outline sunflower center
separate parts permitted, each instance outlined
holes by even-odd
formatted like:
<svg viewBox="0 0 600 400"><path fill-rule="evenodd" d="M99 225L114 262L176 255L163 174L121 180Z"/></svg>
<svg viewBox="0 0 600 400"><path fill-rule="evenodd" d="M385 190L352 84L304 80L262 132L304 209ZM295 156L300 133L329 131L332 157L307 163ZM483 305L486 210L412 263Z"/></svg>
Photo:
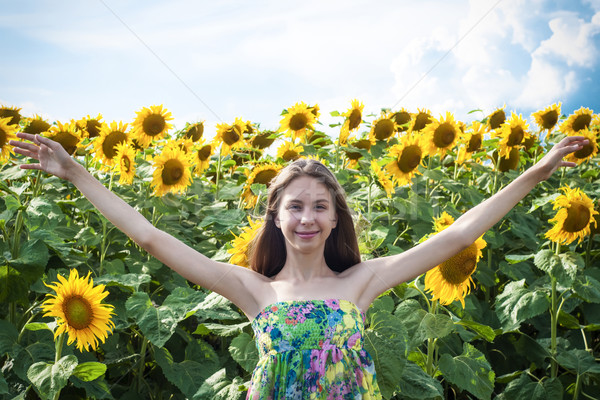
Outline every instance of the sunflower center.
<svg viewBox="0 0 600 400"><path fill-rule="evenodd" d="M394 122L390 119L385 118L377 122L374 128L374 133L377 140L384 140L390 137L394 132Z"/></svg>
<svg viewBox="0 0 600 400"><path fill-rule="evenodd" d="M591 215L590 211L586 205L582 203L578 202L574 202L567 210L567 216L563 224L563 229L570 233L578 232L585 228L589 224Z"/></svg>
<svg viewBox="0 0 600 400"><path fill-rule="evenodd" d="M357 128L360 124L362 120L362 115L361 111L357 109L353 109L348 119L349 121L349 130L351 131Z"/></svg>
<svg viewBox="0 0 600 400"><path fill-rule="evenodd" d="M75 136L68 132L58 132L58 133L52 137L53 140L61 144L64 149L70 154L73 154L75 151L80 140Z"/></svg>
<svg viewBox="0 0 600 400"><path fill-rule="evenodd" d="M105 157L110 160L116 156L116 146L121 143L126 141L127 136L124 132L118 131L113 131L108 134L102 144L102 149Z"/></svg>
<svg viewBox="0 0 600 400"><path fill-rule="evenodd" d="M190 127L186 133L186 136L192 140L194 142L198 141L203 135L204 127L202 123L198 123Z"/></svg>
<svg viewBox="0 0 600 400"><path fill-rule="evenodd" d="M273 178L277 175L277 171L269 169L270 170L264 170L258 173L254 179L254 183L258 183L268 185Z"/></svg>
<svg viewBox="0 0 600 400"><path fill-rule="evenodd" d="M93 314L91 305L86 299L81 296L75 295L64 300L63 307L63 311L68 324L70 326L76 329L84 329L89 327L93 319Z"/></svg>
<svg viewBox="0 0 600 400"><path fill-rule="evenodd" d="M404 148L400 157L397 162L399 168L403 173L408 173L415 169L419 164L421 160L422 155L422 151L419 145L411 145Z"/></svg>
<svg viewBox="0 0 600 400"><path fill-rule="evenodd" d="M98 121L94 119L91 119L86 122L86 128L88 132L89 137L91 138L99 136L101 125Z"/></svg>
<svg viewBox="0 0 600 400"><path fill-rule="evenodd" d="M230 146L231 146L236 143L240 140L240 135L236 130L236 129L232 127L223 134L223 142Z"/></svg>
<svg viewBox="0 0 600 400"><path fill-rule="evenodd" d="M542 122L542 127L545 129L551 129L557 123L558 119L558 112L555 110L551 110L541 116Z"/></svg>
<svg viewBox="0 0 600 400"><path fill-rule="evenodd" d="M581 114L583 115L578 115L575 119L572 125L573 131L577 132L583 129L588 128L591 122L592 116L589 114Z"/></svg>
<svg viewBox="0 0 600 400"><path fill-rule="evenodd" d="M175 185L180 181L184 174L184 169L183 165L179 160L175 159L171 159L165 162L161 177L162 175L162 180L165 185Z"/></svg>
<svg viewBox="0 0 600 400"><path fill-rule="evenodd" d="M583 159L587 158L590 154L592 154L595 148L593 144L592 143L588 143L588 144L583 146L580 150L578 150L573 153L575 157L579 159Z"/></svg>
<svg viewBox="0 0 600 400"><path fill-rule="evenodd" d="M197 156L200 161L204 161L208 159L210 157L212 148L211 149L211 145L206 145L197 151Z"/></svg>
<svg viewBox="0 0 600 400"><path fill-rule="evenodd" d="M451 145L454 140L456 135L456 131L450 123L446 122L439 125L439 127L435 129L433 137L433 141L437 148L445 148Z"/></svg>
<svg viewBox="0 0 600 400"><path fill-rule="evenodd" d="M415 118L415 122L413 128L414 131L419 131L421 130L431 122L431 117L428 113L419 112Z"/></svg>
<svg viewBox="0 0 600 400"><path fill-rule="evenodd" d="M256 135L252 140L252 145L257 148L262 149L269 147L274 141L275 139L269 137L274 133L271 131L266 131L266 132Z"/></svg>
<svg viewBox="0 0 600 400"><path fill-rule="evenodd" d="M306 115L302 114L295 114L290 118L289 125L290 129L294 131L299 131L303 129L307 126L308 121L308 117Z"/></svg>
<svg viewBox="0 0 600 400"><path fill-rule="evenodd" d="M45 132L49 129L51 125L45 121L44 121L40 119L34 119L24 130L24 132L32 134L39 134L43 132Z"/></svg>
<svg viewBox="0 0 600 400"><path fill-rule="evenodd" d="M511 128L511 132L508 138L507 143L508 146L514 146L519 145L523 141L524 135L524 131L522 127L520 126L516 126Z"/></svg>
<svg viewBox="0 0 600 400"><path fill-rule="evenodd" d="M506 115L504 111L505 110L499 110L495 112L490 116L489 121L491 129L496 129L498 128L504 123L506 119Z"/></svg>
<svg viewBox="0 0 600 400"><path fill-rule="evenodd" d="M11 117L11 121L8 121L8 125L14 125L18 124L21 118L21 116L18 109L10 109L2 108L4 109L0 109L0 118L6 118Z"/></svg>
<svg viewBox="0 0 600 400"><path fill-rule="evenodd" d="M285 161L289 161L294 160L298 158L298 154L296 151L290 150L288 150L283 153L282 157Z"/></svg>
<svg viewBox="0 0 600 400"><path fill-rule="evenodd" d="M408 126L403 126L406 124L410 121L411 117L409 112L404 111L399 111L394 114L394 119L398 127L397 131L400 132L408 130Z"/></svg>
<svg viewBox="0 0 600 400"><path fill-rule="evenodd" d="M467 151L472 153L480 149L482 144L482 134L474 134L476 135L472 135L470 139L468 144Z"/></svg>
<svg viewBox="0 0 600 400"><path fill-rule="evenodd" d="M517 168L520 160L519 149L515 147L511 149L508 158L501 157L499 164L499 171L505 172L509 170L513 170Z"/></svg>
<svg viewBox="0 0 600 400"><path fill-rule="evenodd" d="M152 137L162 133L166 125L166 122L163 116L159 114L151 114L145 118L142 124L145 134Z"/></svg>
<svg viewBox="0 0 600 400"><path fill-rule="evenodd" d="M477 261L477 247L475 243L472 243L469 247L439 265L441 274L446 281L452 284L457 285L461 284L470 277L476 267Z"/></svg>

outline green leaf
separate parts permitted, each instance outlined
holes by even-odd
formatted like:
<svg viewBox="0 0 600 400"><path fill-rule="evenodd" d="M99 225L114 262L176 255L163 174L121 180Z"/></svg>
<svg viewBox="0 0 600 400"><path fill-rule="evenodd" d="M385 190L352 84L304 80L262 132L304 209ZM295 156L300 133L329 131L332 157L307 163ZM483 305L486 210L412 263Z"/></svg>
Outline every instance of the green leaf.
<svg viewBox="0 0 600 400"><path fill-rule="evenodd" d="M55 363L38 362L30 366L27 373L28 378L36 388L42 399L51 399L65 387L69 379L76 367L78 362L76 356L69 355L62 358Z"/></svg>
<svg viewBox="0 0 600 400"><path fill-rule="evenodd" d="M437 314L427 313L422 319L417 331L417 335L421 341L428 339L442 338L454 331L454 324L449 316L442 314Z"/></svg>
<svg viewBox="0 0 600 400"><path fill-rule="evenodd" d="M13 324L5 320L0 320L0 357L4 356L4 354L9 353L17 342L18 334L19 334L17 330Z"/></svg>
<svg viewBox="0 0 600 400"><path fill-rule="evenodd" d="M438 397L442 398L444 394L443 388L441 384L438 380L433 378L423 371L421 367L411 362L407 362L404 369L398 385L400 395L404 398L415 399L429 399Z"/></svg>
<svg viewBox="0 0 600 400"><path fill-rule="evenodd" d="M406 362L407 350L408 342L406 329L400 319L386 311L381 310L372 314L370 320L370 327L365 332L364 342L365 348L374 360L379 387L384 398L389 398L393 393L399 380L402 376L403 369Z"/></svg>
<svg viewBox="0 0 600 400"><path fill-rule="evenodd" d="M578 268L582 268L584 264L582 257L572 252L563 253L558 255L554 254L551 250L541 250L535 255L534 264L540 269L556 279L560 285L567 288L571 286L575 278Z"/></svg>
<svg viewBox="0 0 600 400"><path fill-rule="evenodd" d="M600 303L600 282L594 278L588 275L583 275L577 277L573 284L573 288L576 295L584 300L584 301L592 303Z"/></svg>
<svg viewBox="0 0 600 400"><path fill-rule="evenodd" d="M134 292L126 302L126 308L129 316L135 320L144 334L146 338L156 346L162 347L172 335L178 323L187 317L188 312L190 312L199 301L204 298L204 293L187 288L179 287L168 296L160 307L154 307L147 293L143 292Z"/></svg>
<svg viewBox="0 0 600 400"><path fill-rule="evenodd" d="M576 318L572 315L565 312L561 310L558 316L558 324L562 327L563 327L567 329L580 329L581 327L577 318Z"/></svg>
<svg viewBox="0 0 600 400"><path fill-rule="evenodd" d="M86 382L92 381L102 376L106 372L107 368L105 364L98 362L85 362L77 366L73 372L73 375L79 379Z"/></svg>
<svg viewBox="0 0 600 400"><path fill-rule="evenodd" d="M456 323L465 327L475 332L482 338L488 342L492 343L496 336L495 330L486 325L484 325L474 321L462 319Z"/></svg>
<svg viewBox="0 0 600 400"><path fill-rule="evenodd" d="M16 375L23 380L27 380L27 372L30 366L35 363L44 361L45 362L53 361L55 357L55 348L54 343L50 344L43 342L37 342L25 347L23 347L17 344L12 348L11 355L15 360L13 369Z"/></svg>
<svg viewBox="0 0 600 400"><path fill-rule="evenodd" d="M523 255L507 254L509 255L505 255L505 259L508 263L512 264L516 264L521 262L532 258L536 255L533 254Z"/></svg>
<svg viewBox="0 0 600 400"><path fill-rule="evenodd" d="M421 323L424 317L427 315L427 311L423 310L420 304L415 299L408 299L399 304L394 314L402 321L406 328L411 342L411 347L418 346L422 343L422 340L418 334Z"/></svg>
<svg viewBox="0 0 600 400"><path fill-rule="evenodd" d="M237 362L248 372L252 372L258 362L259 356L255 341L250 335L244 332L233 339L229 347L229 351L233 359Z"/></svg>
<svg viewBox="0 0 600 400"><path fill-rule="evenodd" d="M151 276L147 274L139 273L141 274L133 273L117 275L104 275L95 279L94 282L100 284L104 284L107 286L112 286L117 285L131 290L138 291L140 286L143 284L148 284L151 280Z"/></svg>
<svg viewBox="0 0 600 400"><path fill-rule="evenodd" d="M195 307L193 309L194 313L200 311L200 316L208 319L208 318L220 320L233 320L244 319L240 314L232 309L232 304L229 300L213 291L200 303Z"/></svg>
<svg viewBox="0 0 600 400"><path fill-rule="evenodd" d="M49 327L47 323L29 323L25 325L23 329L26 329L32 331L45 330L49 330L53 332L53 329Z"/></svg>
<svg viewBox="0 0 600 400"><path fill-rule="evenodd" d="M525 287L524 280L511 282L506 285L503 292L496 297L496 313L505 330L514 330L525 320L541 314L547 311L550 305L550 301L545 293L540 290L530 290Z"/></svg>
<svg viewBox="0 0 600 400"><path fill-rule="evenodd" d="M600 364L595 360L594 356L587 351L578 349L574 350L562 351L557 356L557 360L560 365L568 369L574 370L576 374L580 375L587 374L600 374Z"/></svg>
<svg viewBox="0 0 600 400"><path fill-rule="evenodd" d="M227 378L225 369L223 368L215 373L207 379L193 396L193 400L237 400L242 396L243 392L241 386L240 378L236 377L233 382Z"/></svg>
<svg viewBox="0 0 600 400"><path fill-rule="evenodd" d="M15 259L9 260L9 264L16 270L19 271L20 275L29 283L31 283L42 277L44 271L49 259L49 254L47 246L40 240L29 240L21 246L20 252L20 256Z"/></svg>
<svg viewBox="0 0 600 400"><path fill-rule="evenodd" d="M114 399L111 393L111 390L106 380L102 378L87 382L81 380L74 375L72 375L70 379L74 386L78 388L84 389L88 398L97 399Z"/></svg>
<svg viewBox="0 0 600 400"><path fill-rule="evenodd" d="M519 378L514 380L508 384L504 392L499 398L503 400L563 400L563 388L561 382L556 378L543 379L538 381L532 381L527 374L523 373Z"/></svg>
<svg viewBox="0 0 600 400"><path fill-rule="evenodd" d="M155 353L155 358L163 373L168 380L174 385L179 388L186 397L191 398L196 393L199 384L214 373L217 368L216 363L204 363L197 361L187 359L178 363L174 361L170 352L165 348L156 348Z"/></svg>
<svg viewBox="0 0 600 400"><path fill-rule="evenodd" d="M0 376L0 395L3 394L7 394L9 393L8 389L8 385L3 375L1 373Z"/></svg>
<svg viewBox="0 0 600 400"><path fill-rule="evenodd" d="M246 326L250 325L250 321L245 321L247 322L242 322L238 324L233 324L229 325L216 323L206 323L202 324L205 328L219 336L227 337L236 335L242 332ZM199 330L204 331L201 327L201 325L199 325L195 334Z"/></svg>
<svg viewBox="0 0 600 400"><path fill-rule="evenodd" d="M445 379L459 387L461 389L469 392L480 399L490 399L494 386L495 374L492 370L490 365L486 359L484 354L468 343L463 343L463 354L453 357L448 354L443 354L439 361L439 368Z"/></svg>

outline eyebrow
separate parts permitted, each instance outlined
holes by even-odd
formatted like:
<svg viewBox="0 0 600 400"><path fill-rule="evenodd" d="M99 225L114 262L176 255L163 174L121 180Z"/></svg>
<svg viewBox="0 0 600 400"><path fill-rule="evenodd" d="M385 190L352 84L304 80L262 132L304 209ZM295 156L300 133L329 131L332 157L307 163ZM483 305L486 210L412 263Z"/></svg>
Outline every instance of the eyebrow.
<svg viewBox="0 0 600 400"><path fill-rule="evenodd" d="M287 203L297 203L301 204L304 202L296 198L293 199L287 200ZM322 199L318 199L313 203L329 203L329 200L324 198Z"/></svg>

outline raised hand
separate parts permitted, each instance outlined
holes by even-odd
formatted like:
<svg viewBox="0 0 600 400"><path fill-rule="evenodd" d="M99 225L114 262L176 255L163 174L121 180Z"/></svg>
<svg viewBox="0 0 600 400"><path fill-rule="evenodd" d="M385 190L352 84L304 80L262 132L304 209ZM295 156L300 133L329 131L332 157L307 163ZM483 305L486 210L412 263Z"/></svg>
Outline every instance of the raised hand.
<svg viewBox="0 0 600 400"><path fill-rule="evenodd" d="M16 136L27 141L18 141L10 140L10 145L15 146L14 150L15 152L39 161L38 163L21 164L19 168L26 169L34 169L41 170L59 177L65 179L69 180L71 172L77 164L59 143L39 135L34 135L22 132L18 132Z"/></svg>
<svg viewBox="0 0 600 400"><path fill-rule="evenodd" d="M560 167L576 167L576 163L563 160L564 157L571 153L581 149L589 142L585 137L579 136L567 136L558 143L554 145L550 151L532 168L536 168L540 178L540 180L546 180Z"/></svg>

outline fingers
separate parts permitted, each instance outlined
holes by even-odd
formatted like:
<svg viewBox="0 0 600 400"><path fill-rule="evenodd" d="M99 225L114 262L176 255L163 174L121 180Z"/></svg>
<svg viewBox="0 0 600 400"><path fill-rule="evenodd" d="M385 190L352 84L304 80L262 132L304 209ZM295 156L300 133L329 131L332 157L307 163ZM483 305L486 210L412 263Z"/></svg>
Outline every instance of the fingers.
<svg viewBox="0 0 600 400"><path fill-rule="evenodd" d="M38 146L34 144L27 142L11 140L9 143L10 145L15 146L15 151L19 148L21 149L25 149L30 151L34 151L38 149Z"/></svg>
<svg viewBox="0 0 600 400"><path fill-rule="evenodd" d="M40 164L38 163L33 163L29 164L23 164L19 165L19 168L24 169L31 169L42 170L42 168Z"/></svg>

